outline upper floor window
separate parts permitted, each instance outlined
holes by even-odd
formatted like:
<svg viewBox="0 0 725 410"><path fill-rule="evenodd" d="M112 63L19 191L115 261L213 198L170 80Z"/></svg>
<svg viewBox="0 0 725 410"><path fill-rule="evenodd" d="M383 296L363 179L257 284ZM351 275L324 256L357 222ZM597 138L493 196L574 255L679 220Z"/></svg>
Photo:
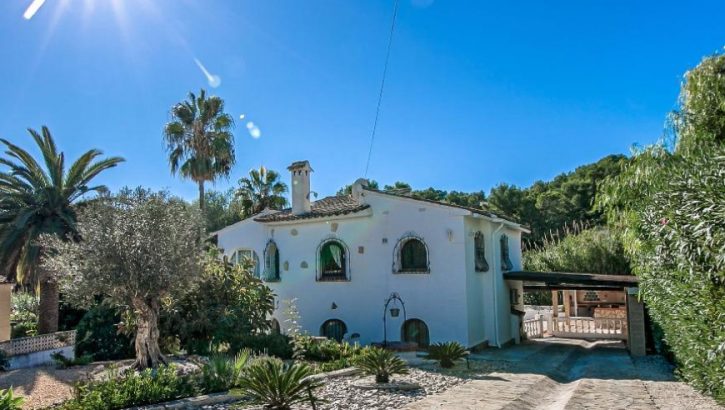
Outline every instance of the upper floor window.
<svg viewBox="0 0 725 410"><path fill-rule="evenodd" d="M394 271L402 273L410 272L411 273L418 273L429 272L428 248L421 238L413 236L409 236L400 240L396 248L395 265Z"/></svg>
<svg viewBox="0 0 725 410"><path fill-rule="evenodd" d="M474 240L474 247L475 269L476 272L487 272L489 269L489 265L486 259L485 254L486 253L485 248L484 234L480 231L475 233Z"/></svg>
<svg viewBox="0 0 725 410"><path fill-rule="evenodd" d="M251 270L252 274L256 277L260 277L259 259L255 251L250 249L237 249L231 256L231 263L238 265L247 266L251 266Z"/></svg>
<svg viewBox="0 0 725 410"><path fill-rule="evenodd" d="M319 251L319 280L347 280L348 269L347 268L347 255L346 248L339 240L328 240L321 245Z"/></svg>
<svg viewBox="0 0 725 410"><path fill-rule="evenodd" d="M275 242L270 240L266 246L264 255L265 259L265 263L264 278L267 281L276 281L280 280L280 262L279 251Z"/></svg>
<svg viewBox="0 0 725 410"><path fill-rule="evenodd" d="M504 234L500 239L501 263L501 269L504 271L508 271L513 269L512 263L510 259L509 250L509 243L508 236Z"/></svg>

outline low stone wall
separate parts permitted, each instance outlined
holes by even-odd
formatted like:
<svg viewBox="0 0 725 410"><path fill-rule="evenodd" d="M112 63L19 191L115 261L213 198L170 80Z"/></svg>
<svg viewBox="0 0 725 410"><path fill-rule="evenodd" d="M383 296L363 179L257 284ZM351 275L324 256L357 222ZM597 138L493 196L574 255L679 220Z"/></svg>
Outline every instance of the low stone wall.
<svg viewBox="0 0 725 410"><path fill-rule="evenodd" d="M623 308L607 308L597 307L593 309L593 317L596 318L619 319L626 319L627 315L626 308L622 307Z"/></svg>
<svg viewBox="0 0 725 410"><path fill-rule="evenodd" d="M9 367L13 369L38 366L48 364L53 362L51 355L56 352L60 352L65 356L69 358L74 358L74 349L76 333L73 329L73 331L67 331L8 340L0 343L0 350L4 351L8 357L9 363Z"/></svg>

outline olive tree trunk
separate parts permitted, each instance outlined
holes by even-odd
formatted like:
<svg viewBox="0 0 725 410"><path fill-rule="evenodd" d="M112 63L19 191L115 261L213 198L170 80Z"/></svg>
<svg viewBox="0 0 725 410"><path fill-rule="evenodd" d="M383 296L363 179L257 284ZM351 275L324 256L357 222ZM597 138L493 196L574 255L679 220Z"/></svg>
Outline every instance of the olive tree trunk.
<svg viewBox="0 0 725 410"><path fill-rule="evenodd" d="M38 333L41 334L53 333L58 331L59 313L59 286L57 281L53 274L43 266L38 266L39 289L38 326Z"/></svg>
<svg viewBox="0 0 725 410"><path fill-rule="evenodd" d="M159 338L158 318L160 309L158 301L154 300L147 301L141 298L135 298L133 304L137 317L137 326L135 340L135 348L136 360L134 364L135 368L141 370L148 368L155 368L162 364L167 364L166 360L161 353L158 342Z"/></svg>

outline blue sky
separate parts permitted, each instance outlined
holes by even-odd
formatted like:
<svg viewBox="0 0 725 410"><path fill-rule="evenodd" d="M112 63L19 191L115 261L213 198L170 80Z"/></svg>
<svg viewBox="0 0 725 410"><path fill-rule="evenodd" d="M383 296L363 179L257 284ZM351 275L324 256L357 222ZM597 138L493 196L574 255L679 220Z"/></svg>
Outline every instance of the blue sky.
<svg viewBox="0 0 725 410"><path fill-rule="evenodd" d="M216 183L218 189L229 187L251 168L261 165L287 173L285 167L294 160L309 159L315 171L312 189L326 196L364 173L393 5L392 0L261 1L163 0L49 0L30 21L21 17L31 0L0 1L0 79L4 96L0 100L0 137L31 147L25 128L48 125L61 148L72 158L92 146L128 161L101 177L113 190L124 185L164 188L189 199L197 195L194 184L170 175L161 134L170 107L193 90L209 86L194 57L223 80L212 92L226 99L227 111L237 119L236 134L237 164L229 181ZM585 1L555 2L473 2L449 0L400 0L398 19L369 177L386 184L400 179L420 188L487 190L501 181L525 186L613 153L628 153L631 145L653 143L662 133L665 114L674 108L683 72L725 45L725 2ZM260 139L251 138L245 123L250 120L262 130Z"/></svg>

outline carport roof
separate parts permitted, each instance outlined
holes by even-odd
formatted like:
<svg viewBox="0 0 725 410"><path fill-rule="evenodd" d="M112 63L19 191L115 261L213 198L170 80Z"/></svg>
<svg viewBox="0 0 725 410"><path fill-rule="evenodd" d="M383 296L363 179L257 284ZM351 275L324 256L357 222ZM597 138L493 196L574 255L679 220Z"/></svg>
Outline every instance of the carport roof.
<svg viewBox="0 0 725 410"><path fill-rule="evenodd" d="M510 280L520 280L531 283L525 284L525 287L545 288L556 289L577 289L607 287L611 288L638 287L638 277L631 275L612 275L585 273L545 272L521 271L512 271L510 272L504 272L504 278Z"/></svg>

